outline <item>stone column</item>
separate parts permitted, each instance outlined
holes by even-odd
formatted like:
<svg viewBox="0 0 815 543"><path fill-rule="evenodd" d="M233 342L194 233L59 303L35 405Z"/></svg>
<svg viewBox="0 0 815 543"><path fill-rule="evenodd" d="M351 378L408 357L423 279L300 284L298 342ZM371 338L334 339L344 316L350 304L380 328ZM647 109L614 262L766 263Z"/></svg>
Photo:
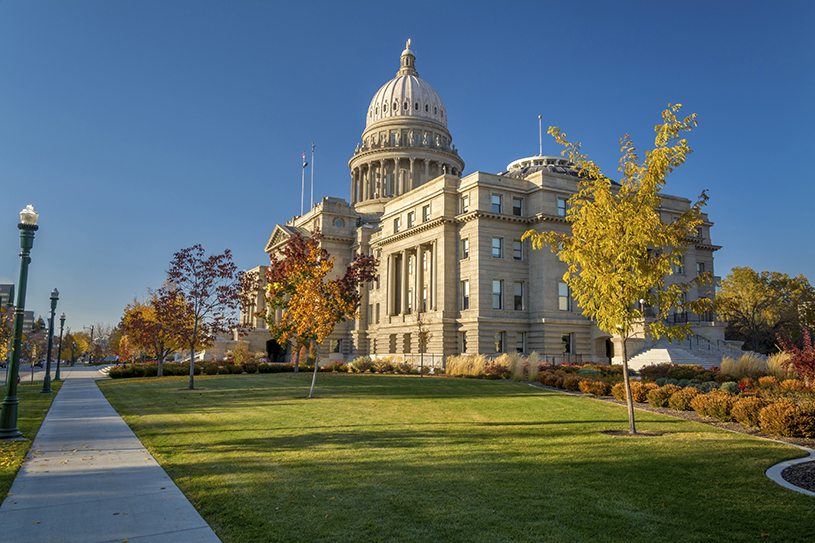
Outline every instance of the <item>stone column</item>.
<svg viewBox="0 0 815 543"><path fill-rule="evenodd" d="M387 258L387 282L386 280L387 288L387 297L386 301L387 305L387 315L390 316L395 314L395 294L397 286L395 280L395 254L390 254Z"/></svg>
<svg viewBox="0 0 815 543"><path fill-rule="evenodd" d="M407 250L403 250L402 255L402 272L402 283L401 287L402 293L402 302L401 306L402 314L407 314L407 293L409 284L408 279L409 274L408 272L409 254Z"/></svg>
<svg viewBox="0 0 815 543"><path fill-rule="evenodd" d="M429 259L430 274L429 299L430 297L429 304L435 311L436 309L436 255L437 241L433 239L431 246L431 253Z"/></svg>
<svg viewBox="0 0 815 543"><path fill-rule="evenodd" d="M416 250L417 254L416 288L417 310L422 310L426 309L422 305L424 286L424 268L423 263L425 250L423 246L419 245Z"/></svg>
<svg viewBox="0 0 815 543"><path fill-rule="evenodd" d="M428 159L424 159L425 165L425 179L424 181L426 184L429 180L429 170L430 160Z"/></svg>
<svg viewBox="0 0 815 543"><path fill-rule="evenodd" d="M353 206L356 202L356 195L357 193L356 188L355 171L353 170L350 172L351 176L351 189L350 202Z"/></svg>
<svg viewBox="0 0 815 543"><path fill-rule="evenodd" d="M399 167L399 163L400 159L397 157L393 159L394 161L394 195L397 196L401 195L403 192L402 188L400 185Z"/></svg>
<svg viewBox="0 0 815 543"><path fill-rule="evenodd" d="M380 187L379 198L381 198L389 196L387 189L386 171L385 164L385 159L380 159L380 174L379 179Z"/></svg>
<svg viewBox="0 0 815 543"><path fill-rule="evenodd" d="M415 157L410 157L410 171L408 183L408 190L412 190L415 186L414 169L414 165Z"/></svg>

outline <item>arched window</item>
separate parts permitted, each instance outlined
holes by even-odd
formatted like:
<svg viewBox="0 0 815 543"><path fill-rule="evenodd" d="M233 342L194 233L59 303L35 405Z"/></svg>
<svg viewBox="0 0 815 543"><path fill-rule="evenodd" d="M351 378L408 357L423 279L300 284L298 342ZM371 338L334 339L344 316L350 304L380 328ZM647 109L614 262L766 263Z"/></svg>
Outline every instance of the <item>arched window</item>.
<svg viewBox="0 0 815 543"><path fill-rule="evenodd" d="M384 103L383 106L383 113L386 112L387 112L387 103Z"/></svg>
<svg viewBox="0 0 815 543"><path fill-rule="evenodd" d="M406 110L408 109L408 103L406 100L403 105L403 109Z"/></svg>
<svg viewBox="0 0 815 543"><path fill-rule="evenodd" d="M394 102L393 106L393 110L394 112L398 111L398 102Z"/></svg>
<svg viewBox="0 0 815 543"><path fill-rule="evenodd" d="M438 108L434 107L434 115L438 114L437 113L437 109Z"/></svg>
<svg viewBox="0 0 815 543"><path fill-rule="evenodd" d="M418 111L419 109L419 104L417 101L415 104L415 110Z"/></svg>
<svg viewBox="0 0 815 543"><path fill-rule="evenodd" d="M377 106L376 109L376 115L379 115L379 106Z"/></svg>

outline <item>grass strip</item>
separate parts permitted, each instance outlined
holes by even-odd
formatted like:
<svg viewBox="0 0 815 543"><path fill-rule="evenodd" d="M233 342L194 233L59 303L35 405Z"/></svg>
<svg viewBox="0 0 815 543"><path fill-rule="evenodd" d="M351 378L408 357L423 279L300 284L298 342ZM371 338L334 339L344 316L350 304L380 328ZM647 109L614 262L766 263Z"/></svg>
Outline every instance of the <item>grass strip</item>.
<svg viewBox="0 0 815 543"><path fill-rule="evenodd" d="M320 374L317 399L307 400L310 375L268 374L196 378L200 390L186 391L184 378L148 379L98 382L106 396L225 543L281 541L460 541L471 542L524 541L815 541L815 510L813 498L783 488L765 477L764 471L777 462L804 454L798 449L655 413L637 413L639 429L659 437L612 437L603 431L627 429L626 408L510 382L380 375Z"/></svg>
<svg viewBox="0 0 815 543"><path fill-rule="evenodd" d="M50 407L53 400L60 388L62 383L58 381L51 381L51 388L54 394L41 394L42 382L22 383L18 385L17 396L19 402L17 427L26 439L22 441L8 441L0 440L0 496L5 498L17 474Z"/></svg>

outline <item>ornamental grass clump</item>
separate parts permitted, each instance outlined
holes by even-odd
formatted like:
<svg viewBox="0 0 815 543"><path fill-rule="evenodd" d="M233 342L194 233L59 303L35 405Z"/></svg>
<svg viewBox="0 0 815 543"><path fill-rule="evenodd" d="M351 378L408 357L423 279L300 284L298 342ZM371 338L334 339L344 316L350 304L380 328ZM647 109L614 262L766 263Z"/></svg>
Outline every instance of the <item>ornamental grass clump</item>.
<svg viewBox="0 0 815 543"><path fill-rule="evenodd" d="M373 362L369 357L365 356L361 356L353 360L350 365L351 369L354 373L364 373L371 370L373 366Z"/></svg>
<svg viewBox="0 0 815 543"><path fill-rule="evenodd" d="M764 374L766 363L763 357L755 353L750 352L744 354L737 360L733 358L725 356L722 361L720 369L722 373L730 375L737 379L745 377L756 378Z"/></svg>
<svg viewBox="0 0 815 543"><path fill-rule="evenodd" d="M388 373L393 371L393 364L386 359L380 359L382 360L377 360L373 362L372 372L380 373Z"/></svg>
<svg viewBox="0 0 815 543"><path fill-rule="evenodd" d="M791 354L784 352L780 352L768 356L765 373L769 376L773 376L780 381L788 377L793 377L794 371L790 368Z"/></svg>
<svg viewBox="0 0 815 543"><path fill-rule="evenodd" d="M649 391L646 396L648 403L653 407L661 408L666 407L671 396L682 389L678 386L673 384L668 384L664 386Z"/></svg>
<svg viewBox="0 0 815 543"><path fill-rule="evenodd" d="M588 394L596 396L606 396L609 394L611 387L605 382L592 379L582 379L579 383L579 390L585 394Z"/></svg>
<svg viewBox="0 0 815 543"><path fill-rule="evenodd" d="M760 428L768 433L785 437L798 437L811 438L815 437L815 405L812 401L799 404L790 399L782 399L760 410L759 418Z"/></svg>
<svg viewBox="0 0 815 543"><path fill-rule="evenodd" d="M668 407L678 411L688 411L692 410L690 405L691 401L696 395L700 394L700 389L690 386L672 394L668 401Z"/></svg>
<svg viewBox="0 0 815 543"><path fill-rule="evenodd" d="M759 427L760 423L760 413L762 409L768 405L767 401L761 398L754 396L745 396L737 399L733 405L731 412L732 417L735 421L748 426L755 427Z"/></svg>
<svg viewBox="0 0 815 543"><path fill-rule="evenodd" d="M445 373L449 375L458 376L468 375L473 376L485 373L485 368L488 362L487 358L481 354L472 354L466 355L451 356L446 359L445 369Z"/></svg>

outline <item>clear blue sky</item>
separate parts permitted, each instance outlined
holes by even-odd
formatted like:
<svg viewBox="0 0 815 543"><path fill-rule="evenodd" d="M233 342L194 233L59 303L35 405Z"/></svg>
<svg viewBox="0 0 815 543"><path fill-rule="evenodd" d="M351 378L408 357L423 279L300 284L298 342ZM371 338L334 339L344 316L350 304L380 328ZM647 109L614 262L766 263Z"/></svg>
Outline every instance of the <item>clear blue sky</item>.
<svg viewBox="0 0 815 543"><path fill-rule="evenodd" d="M695 154L669 178L667 192L691 198L709 188L713 241L725 247L716 254L716 273L724 277L734 265L815 277L815 257L812 249L813 171L809 164L815 145L815 1L459 2L64 1L1 1L0 17L0 283L16 282L19 271L18 211L31 202L41 215L30 267L27 307L46 317L52 288L61 290L60 307L74 331L95 322L117 323L125 304L162 284L173 252L200 242L209 253L231 248L238 266L245 270L268 261L263 249L274 225L300 213L301 153L316 141L314 197L350 197L348 162L363 130L367 107L377 89L396 74L405 40L411 37L420 76L436 88L446 105L453 140L466 164L466 171L501 172L511 160L538 153L538 114L546 125L559 126L610 175L616 176L620 136L629 132L641 150L651 146L660 111L670 103L684 103L684 113L698 113L699 128L688 138ZM545 135L544 154L560 151Z"/></svg>

